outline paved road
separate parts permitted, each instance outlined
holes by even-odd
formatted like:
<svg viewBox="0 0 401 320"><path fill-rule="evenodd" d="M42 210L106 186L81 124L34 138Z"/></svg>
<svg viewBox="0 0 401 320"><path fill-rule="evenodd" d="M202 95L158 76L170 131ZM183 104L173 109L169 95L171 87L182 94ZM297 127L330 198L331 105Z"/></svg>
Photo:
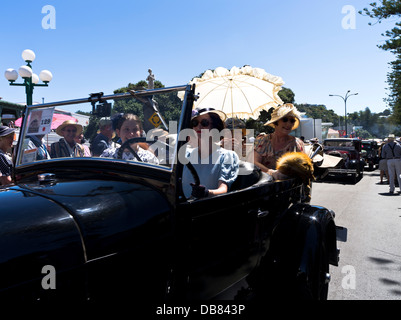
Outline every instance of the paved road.
<svg viewBox="0 0 401 320"><path fill-rule="evenodd" d="M381 300L401 300L401 195L388 195L389 185L379 185L379 171L365 172L364 177L358 183L354 185L343 180L337 180L331 179L326 182L313 183L311 204L320 205L332 209L336 214L336 224L347 228L347 242L338 242L338 246L341 251L339 267L330 266L330 271L332 278L330 285L328 299L333 300L366 300L370 299Z"/></svg>

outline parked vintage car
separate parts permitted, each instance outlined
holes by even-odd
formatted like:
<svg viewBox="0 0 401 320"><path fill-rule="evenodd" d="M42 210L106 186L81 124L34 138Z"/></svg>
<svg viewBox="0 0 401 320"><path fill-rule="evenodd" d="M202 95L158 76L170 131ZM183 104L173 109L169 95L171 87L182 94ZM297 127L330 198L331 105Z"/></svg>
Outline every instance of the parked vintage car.
<svg viewBox="0 0 401 320"><path fill-rule="evenodd" d="M362 140L362 145L361 154L362 156L365 160L365 165L367 165L369 169L370 170L374 170L377 166L378 168L380 158L378 154L378 151L379 147L377 143L377 141L371 140Z"/></svg>
<svg viewBox="0 0 401 320"><path fill-rule="evenodd" d="M302 201L302 183L297 179L275 181L252 164L242 161L240 174L229 192L222 195L200 199L186 198L183 192L181 180L184 167L188 166L180 157L188 146L184 132L189 128L195 90L195 86L179 86L105 96L100 93L87 98L30 106L26 107L15 157L14 184L0 190L1 213L0 232L0 295L2 300L79 300L128 299L133 305L142 301L173 301L219 299L247 299L251 297L282 297L326 299L329 280L329 264L337 265L339 253L337 248L334 212L323 207L310 205ZM126 145L133 143L148 143L159 160L159 165L138 161L99 157L35 160L36 150L28 147L29 135L41 135L49 133L53 109L73 104L81 110L91 106L94 114L104 117L105 102L113 103L113 111L135 110L144 120L144 137L131 139ZM183 102L176 96L179 91L185 93ZM198 180L196 171L192 171L194 182ZM39 125L34 128L30 125L35 119Z"/></svg>
<svg viewBox="0 0 401 320"><path fill-rule="evenodd" d="M352 138L330 138L323 141L324 152L332 156L342 157L343 161L341 167L329 168L329 174L334 175L351 176L353 182L355 183L363 177L365 161L361 154L362 147L362 143L360 139Z"/></svg>

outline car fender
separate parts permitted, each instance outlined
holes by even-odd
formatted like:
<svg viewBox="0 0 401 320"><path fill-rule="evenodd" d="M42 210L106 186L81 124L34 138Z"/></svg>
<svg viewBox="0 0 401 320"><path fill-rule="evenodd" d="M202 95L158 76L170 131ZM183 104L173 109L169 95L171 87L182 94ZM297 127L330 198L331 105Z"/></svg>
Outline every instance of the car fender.
<svg viewBox="0 0 401 320"><path fill-rule="evenodd" d="M329 264L338 265L338 255L336 239L336 228L334 220L335 215L334 212L323 207L303 203L299 203L291 207L283 213L273 231L271 241L271 250L278 258L284 255L289 257L295 263L302 268L302 262L311 254L315 254L321 245L324 245L329 257Z"/></svg>

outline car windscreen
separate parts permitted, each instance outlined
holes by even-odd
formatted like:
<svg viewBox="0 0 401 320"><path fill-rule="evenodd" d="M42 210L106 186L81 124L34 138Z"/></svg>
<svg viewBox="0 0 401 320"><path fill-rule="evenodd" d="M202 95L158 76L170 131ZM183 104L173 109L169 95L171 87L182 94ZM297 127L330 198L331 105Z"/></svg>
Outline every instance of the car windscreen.
<svg viewBox="0 0 401 320"><path fill-rule="evenodd" d="M340 141L332 140L334 141L325 140L324 142L324 146L333 147L353 147L353 142L351 141Z"/></svg>
<svg viewBox="0 0 401 320"><path fill-rule="evenodd" d="M179 96L184 96L186 87L175 87L143 92L133 92L125 94L93 97L93 99L80 99L26 107L25 116L17 120L19 139L16 155L16 167L25 166L40 161L55 161L79 158L110 160L131 163L139 162L154 166L171 169L175 158L177 137L179 130L181 113L183 106L183 101Z"/></svg>

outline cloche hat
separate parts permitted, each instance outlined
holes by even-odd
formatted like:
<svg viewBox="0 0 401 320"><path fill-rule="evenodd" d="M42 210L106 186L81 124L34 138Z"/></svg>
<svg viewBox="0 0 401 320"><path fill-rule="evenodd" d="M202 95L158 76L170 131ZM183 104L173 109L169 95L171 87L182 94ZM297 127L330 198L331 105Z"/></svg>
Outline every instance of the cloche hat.
<svg viewBox="0 0 401 320"><path fill-rule="evenodd" d="M0 137L6 136L14 132L16 130L13 128L11 128L7 126L0 126Z"/></svg>
<svg viewBox="0 0 401 320"><path fill-rule="evenodd" d="M219 110L217 110L213 108L205 108L201 107L203 108L196 108L192 110L191 119L191 120L201 115L209 113L214 113L218 115L223 122L225 121L227 117L225 113Z"/></svg>

